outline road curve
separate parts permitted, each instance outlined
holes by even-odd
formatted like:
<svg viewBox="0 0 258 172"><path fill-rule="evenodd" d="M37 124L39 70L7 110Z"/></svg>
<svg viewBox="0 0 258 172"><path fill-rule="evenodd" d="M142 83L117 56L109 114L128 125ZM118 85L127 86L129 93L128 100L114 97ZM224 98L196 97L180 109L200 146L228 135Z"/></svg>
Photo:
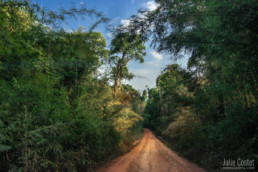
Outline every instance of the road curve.
<svg viewBox="0 0 258 172"><path fill-rule="evenodd" d="M190 162L180 157L157 139L150 130L144 128L144 135L140 143L130 152L116 159L109 164L96 171L98 172L205 172L205 170Z"/></svg>

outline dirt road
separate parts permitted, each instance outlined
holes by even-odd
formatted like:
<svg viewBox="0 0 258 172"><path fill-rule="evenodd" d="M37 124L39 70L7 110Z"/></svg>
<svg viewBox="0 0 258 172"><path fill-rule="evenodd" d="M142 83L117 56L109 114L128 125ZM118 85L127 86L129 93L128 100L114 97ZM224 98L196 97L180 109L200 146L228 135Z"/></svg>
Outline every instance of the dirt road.
<svg viewBox="0 0 258 172"><path fill-rule="evenodd" d="M206 172L196 165L180 157L168 148L156 138L150 130L144 128L144 136L139 144L130 152L118 158L111 163L98 170L97 172Z"/></svg>

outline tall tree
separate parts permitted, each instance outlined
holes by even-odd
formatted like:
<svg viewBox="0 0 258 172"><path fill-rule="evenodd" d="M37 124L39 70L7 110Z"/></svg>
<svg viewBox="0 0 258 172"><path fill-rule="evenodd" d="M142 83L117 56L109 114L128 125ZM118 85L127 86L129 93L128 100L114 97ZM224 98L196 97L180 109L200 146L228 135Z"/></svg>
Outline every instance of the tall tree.
<svg viewBox="0 0 258 172"><path fill-rule="evenodd" d="M132 79L133 75L128 71L127 65L129 61L133 60L138 61L143 64L144 60L143 56L146 56L144 41L141 37L140 35L134 34L134 35L127 33L117 33L117 34L111 43L110 53L109 64L111 65L113 74L112 75L112 76L114 80L114 87L113 85L114 92L114 96L117 92L119 81L121 82L123 78L124 79Z"/></svg>

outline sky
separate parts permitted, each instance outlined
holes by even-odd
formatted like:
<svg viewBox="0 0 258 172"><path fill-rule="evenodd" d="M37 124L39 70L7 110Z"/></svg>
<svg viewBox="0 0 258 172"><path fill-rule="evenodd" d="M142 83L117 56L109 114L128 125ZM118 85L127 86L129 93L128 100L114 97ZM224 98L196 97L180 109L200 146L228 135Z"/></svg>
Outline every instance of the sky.
<svg viewBox="0 0 258 172"><path fill-rule="evenodd" d="M108 17L111 21L110 22L116 26L120 24L127 25L129 21L127 19L132 15L137 14L138 9L143 9L154 10L158 5L152 0L33 0L41 6L48 9L55 11L62 7L68 9L72 6L79 7L82 5L89 9L94 9L97 11L102 12L104 16ZM173 63L177 63L181 66L185 68L187 63L187 59L185 58L175 61L171 59L169 54L165 54L159 53L157 51L150 47L150 42L145 43L147 55L144 57L145 61L144 63L129 62L128 66L130 71L130 72L134 73L135 77L134 79L124 82L132 85L136 89L142 91L147 87L151 88L156 86L156 79L162 70L168 65ZM66 31L77 30L78 26L82 26L87 29L94 23L93 19L84 18L84 19L81 18L77 20L72 20L62 26ZM105 37L109 48L109 45L112 39L112 35L110 31L106 29L106 26L102 24L98 26L95 30L101 32L104 37Z"/></svg>

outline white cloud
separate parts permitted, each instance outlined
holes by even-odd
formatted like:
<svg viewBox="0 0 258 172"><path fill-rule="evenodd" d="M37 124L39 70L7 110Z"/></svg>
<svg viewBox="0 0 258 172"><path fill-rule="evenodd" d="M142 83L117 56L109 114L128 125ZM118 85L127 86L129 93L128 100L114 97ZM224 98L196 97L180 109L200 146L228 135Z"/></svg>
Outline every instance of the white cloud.
<svg viewBox="0 0 258 172"><path fill-rule="evenodd" d="M143 6L149 10L152 11L156 10L156 9L159 5L154 1L149 1L143 4Z"/></svg>
<svg viewBox="0 0 258 172"><path fill-rule="evenodd" d="M153 66L153 67L157 67L161 66L161 62L160 64L161 61L159 60L155 60L147 62L147 64Z"/></svg>
<svg viewBox="0 0 258 172"><path fill-rule="evenodd" d="M124 19L123 19L120 21L123 26L125 26L125 27L130 25L130 20Z"/></svg>
<svg viewBox="0 0 258 172"><path fill-rule="evenodd" d="M154 58L158 60L162 60L163 59L163 55L155 51L151 51L150 53Z"/></svg>
<svg viewBox="0 0 258 172"><path fill-rule="evenodd" d="M112 20L111 20L109 24L111 24L111 25L117 22L120 18L121 17L117 17L115 18Z"/></svg>
<svg viewBox="0 0 258 172"><path fill-rule="evenodd" d="M75 32L71 29L64 30L67 32L70 33Z"/></svg>
<svg viewBox="0 0 258 172"><path fill-rule="evenodd" d="M140 19L146 19L146 13L138 13L137 15L139 18Z"/></svg>
<svg viewBox="0 0 258 172"><path fill-rule="evenodd" d="M84 5L84 1L83 3L81 0L80 5Z"/></svg>
<svg viewBox="0 0 258 172"><path fill-rule="evenodd" d="M107 36L108 38L112 38L112 33L107 33Z"/></svg>
<svg viewBox="0 0 258 172"><path fill-rule="evenodd" d="M152 70L142 69L132 69L132 72L138 74L143 75L141 76L147 75L153 73L153 71Z"/></svg>
<svg viewBox="0 0 258 172"><path fill-rule="evenodd" d="M121 17L117 17L113 19L113 22L115 22L119 20L120 18Z"/></svg>
<svg viewBox="0 0 258 172"><path fill-rule="evenodd" d="M102 67L103 68L98 68L98 70L97 70L99 74L101 74L105 73L105 69Z"/></svg>

